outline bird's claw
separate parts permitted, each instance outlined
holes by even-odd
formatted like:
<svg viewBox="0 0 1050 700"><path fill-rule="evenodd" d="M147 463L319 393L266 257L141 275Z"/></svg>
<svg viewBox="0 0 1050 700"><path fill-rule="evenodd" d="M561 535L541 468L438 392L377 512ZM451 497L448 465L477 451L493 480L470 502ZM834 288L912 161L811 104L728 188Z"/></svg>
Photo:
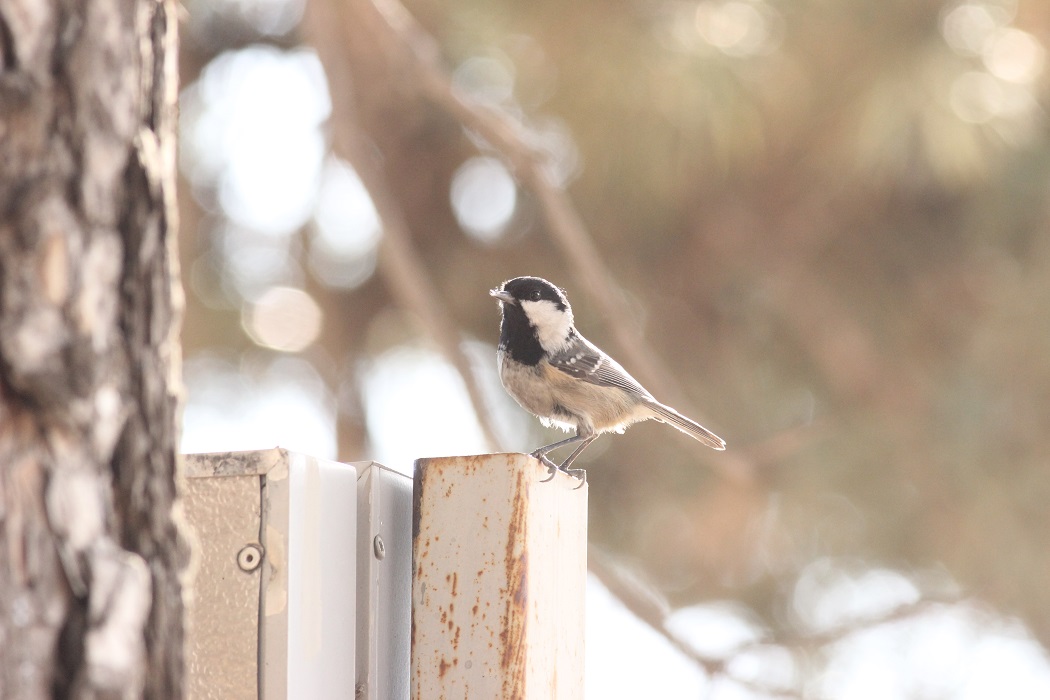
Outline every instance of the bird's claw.
<svg viewBox="0 0 1050 700"><path fill-rule="evenodd" d="M548 468L549 476L541 481L540 483L545 483L553 479L559 470L559 467L548 458L545 454L535 452L530 454Z"/></svg>
<svg viewBox="0 0 1050 700"><path fill-rule="evenodd" d="M580 484L573 488L577 490L587 484L587 474L585 469L579 468L573 469L564 469L565 473L572 477L580 480Z"/></svg>
<svg viewBox="0 0 1050 700"><path fill-rule="evenodd" d="M564 469L552 461L544 454L535 452L530 455L540 461L548 470L548 477L539 482L544 483L551 481L559 471L561 471L572 477L578 479L581 483L573 490L581 488L587 483L586 470L581 468L569 469Z"/></svg>

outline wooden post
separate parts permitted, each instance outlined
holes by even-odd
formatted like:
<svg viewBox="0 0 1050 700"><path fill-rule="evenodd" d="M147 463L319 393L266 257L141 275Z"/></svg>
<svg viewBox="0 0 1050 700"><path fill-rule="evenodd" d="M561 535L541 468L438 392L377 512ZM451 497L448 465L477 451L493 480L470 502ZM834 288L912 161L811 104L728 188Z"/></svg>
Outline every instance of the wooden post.
<svg viewBox="0 0 1050 700"><path fill-rule="evenodd" d="M531 456L516 453L416 460L413 523L412 654L412 697L416 700L447 698L575 700L583 698L584 652L584 594L586 578L587 486L562 473L547 483L548 470Z"/></svg>

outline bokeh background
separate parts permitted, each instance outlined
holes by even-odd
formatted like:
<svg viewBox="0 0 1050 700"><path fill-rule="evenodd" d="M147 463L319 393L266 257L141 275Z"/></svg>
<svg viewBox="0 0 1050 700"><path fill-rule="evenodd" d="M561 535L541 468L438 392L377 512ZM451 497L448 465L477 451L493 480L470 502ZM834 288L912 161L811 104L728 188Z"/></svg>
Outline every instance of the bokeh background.
<svg viewBox="0 0 1050 700"><path fill-rule="evenodd" d="M589 473L592 580L588 600L588 698L1050 698L1050 146L1048 135L1050 4L1039 0L668 0L511 2L507 0L187 0L182 36L181 217L185 315L186 452L283 447L342 460L374 459L409 473L414 457L535 448L556 438L504 396L494 370L499 311L487 291L508 277L534 273L567 288L582 332L609 351L658 396L727 438L729 449L720 455L655 422L597 441L580 460Z"/></svg>

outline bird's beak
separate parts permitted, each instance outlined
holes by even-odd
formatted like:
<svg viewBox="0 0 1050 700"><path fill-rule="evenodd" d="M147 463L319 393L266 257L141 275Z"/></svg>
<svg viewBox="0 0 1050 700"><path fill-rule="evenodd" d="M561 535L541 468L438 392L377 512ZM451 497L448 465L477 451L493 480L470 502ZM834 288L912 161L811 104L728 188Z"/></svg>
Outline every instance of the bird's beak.
<svg viewBox="0 0 1050 700"><path fill-rule="evenodd" d="M490 296L494 297L505 303L516 304L516 299L510 293L500 289L490 290Z"/></svg>

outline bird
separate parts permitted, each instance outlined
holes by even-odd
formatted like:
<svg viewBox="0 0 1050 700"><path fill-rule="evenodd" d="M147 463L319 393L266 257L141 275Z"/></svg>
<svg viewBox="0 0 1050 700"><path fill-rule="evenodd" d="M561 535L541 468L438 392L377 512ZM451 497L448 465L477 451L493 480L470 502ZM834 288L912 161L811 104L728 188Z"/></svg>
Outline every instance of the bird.
<svg viewBox="0 0 1050 700"><path fill-rule="evenodd" d="M611 432L621 433L633 423L653 419L669 424L711 448L722 451L727 446L724 440L698 423L659 401L618 363L578 332L570 304L564 291L541 277L523 276L507 280L489 293L498 300L502 315L497 357L499 376L506 391L520 406L540 419L544 425L575 431L574 436L539 448L530 453L548 468L551 480L559 470L586 482L586 471L569 467L599 435ZM577 447L559 466L547 456L551 451L577 443Z"/></svg>

